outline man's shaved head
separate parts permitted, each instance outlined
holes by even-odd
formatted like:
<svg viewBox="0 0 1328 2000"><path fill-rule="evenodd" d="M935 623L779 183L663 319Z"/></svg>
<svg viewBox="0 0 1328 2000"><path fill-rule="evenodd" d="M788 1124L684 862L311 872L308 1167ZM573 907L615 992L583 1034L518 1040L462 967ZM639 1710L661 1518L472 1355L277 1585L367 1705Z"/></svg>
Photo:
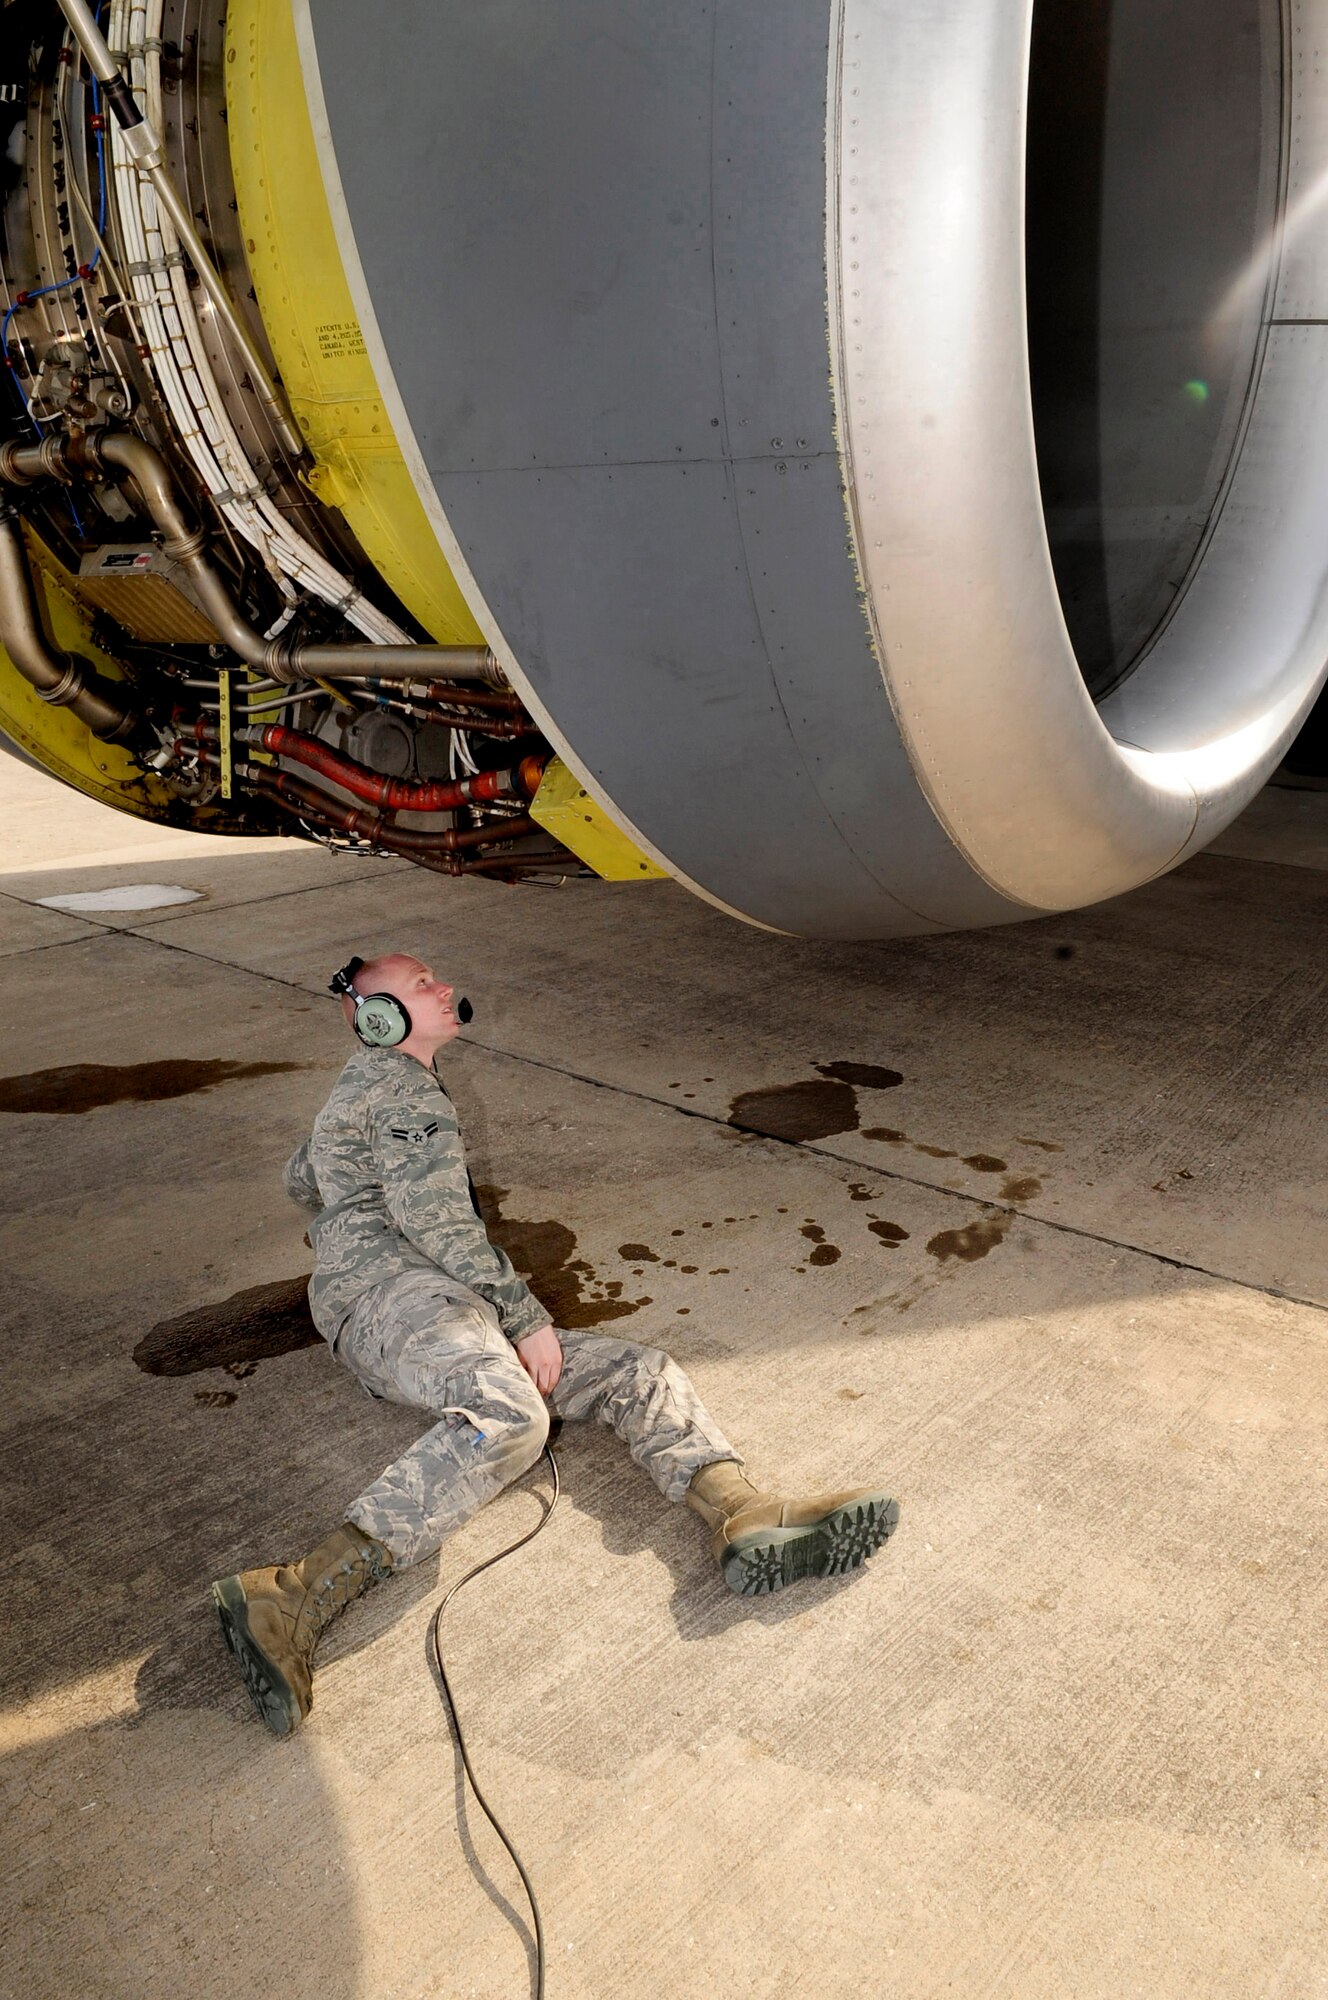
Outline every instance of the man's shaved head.
<svg viewBox="0 0 1328 2000"><path fill-rule="evenodd" d="M427 970L420 961L406 954L391 953L363 962L356 973L354 983L357 991L363 998L384 991L403 1001L406 997L405 985L417 974ZM355 1002L348 995L343 995L341 1004L344 1017L349 1025L353 1020Z"/></svg>
<svg viewBox="0 0 1328 2000"><path fill-rule="evenodd" d="M377 994L389 994L401 1003L411 1018L411 1033L397 1047L428 1065L439 1048L458 1034L461 1028L451 1004L454 988L416 957L405 953L385 953L362 963L354 975L354 986L361 999ZM356 1002L348 995L342 995L341 1004L346 1024L353 1026Z"/></svg>

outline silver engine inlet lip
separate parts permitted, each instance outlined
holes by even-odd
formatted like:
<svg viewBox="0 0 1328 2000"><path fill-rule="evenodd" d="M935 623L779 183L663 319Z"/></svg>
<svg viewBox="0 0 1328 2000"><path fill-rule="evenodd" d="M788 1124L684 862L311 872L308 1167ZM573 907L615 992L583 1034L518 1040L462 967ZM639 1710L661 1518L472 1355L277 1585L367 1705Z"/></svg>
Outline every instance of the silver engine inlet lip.
<svg viewBox="0 0 1328 2000"><path fill-rule="evenodd" d="M1024 286L1024 153L1031 7L948 0L923 6L842 0L832 73L829 195L834 372L856 549L883 677L917 777L951 839L980 875L1011 900L1043 912L1083 905L1127 891L1205 845L1243 808L1277 764L1323 684L1328 647L1328 328L1327 107L1310 74L1291 78L1290 178L1260 268L1241 277L1265 295L1261 366L1223 506L1174 615L1126 681L1096 709L1078 670L1051 569L1034 446ZM1328 22L1328 9L1310 0L1291 61Z"/></svg>
<svg viewBox="0 0 1328 2000"><path fill-rule="evenodd" d="M1214 837L1260 788L1316 698L1328 644L1328 102L1313 70L1328 0L1302 0L1279 58L1284 176L1253 289L1260 365L1223 491L1177 607L1134 670L1095 708L1070 641L1052 564L1035 447L1025 280L1026 135L1033 0L780 0L714 12L655 0L512 1L500 15L406 0L372 22L354 0L294 0L311 115L343 258L385 403L436 536L510 682L580 779L652 857L700 895L755 924L811 936L875 938L1011 921L1111 898L1166 870ZM395 117L385 126L364 80L391 78Z"/></svg>

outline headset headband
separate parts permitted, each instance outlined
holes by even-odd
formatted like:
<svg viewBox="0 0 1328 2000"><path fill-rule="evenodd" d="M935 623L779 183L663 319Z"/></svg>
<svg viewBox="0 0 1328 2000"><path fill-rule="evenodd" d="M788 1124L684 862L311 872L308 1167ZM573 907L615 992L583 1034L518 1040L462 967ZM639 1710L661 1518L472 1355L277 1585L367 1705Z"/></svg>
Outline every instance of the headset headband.
<svg viewBox="0 0 1328 2000"><path fill-rule="evenodd" d="M328 992L338 996L348 996L357 1001L360 997L354 983L356 976L365 962L358 956L353 956L342 968L335 973L329 983Z"/></svg>

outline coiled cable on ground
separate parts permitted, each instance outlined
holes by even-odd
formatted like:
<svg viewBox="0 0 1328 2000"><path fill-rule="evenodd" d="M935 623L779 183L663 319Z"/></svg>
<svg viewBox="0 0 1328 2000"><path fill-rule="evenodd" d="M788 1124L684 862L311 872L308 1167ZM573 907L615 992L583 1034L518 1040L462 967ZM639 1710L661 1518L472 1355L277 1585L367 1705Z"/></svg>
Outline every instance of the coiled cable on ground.
<svg viewBox="0 0 1328 2000"><path fill-rule="evenodd" d="M440 1695L448 1710L467 1781L482 1810L516 1867L532 1913L535 1939L535 1973L534 2000L545 2000L545 1952L542 1920L534 1887L514 1845L483 1794L473 1770L442 1655L439 1632L442 1618L453 1598L476 1577L525 1546L543 1530L556 1508L560 1491L557 1463L551 1445L546 1444L543 1455L548 1460L554 1487L540 1520L527 1533L470 1569L446 1592L433 1616L431 1627L432 1646L440 1684Z"/></svg>

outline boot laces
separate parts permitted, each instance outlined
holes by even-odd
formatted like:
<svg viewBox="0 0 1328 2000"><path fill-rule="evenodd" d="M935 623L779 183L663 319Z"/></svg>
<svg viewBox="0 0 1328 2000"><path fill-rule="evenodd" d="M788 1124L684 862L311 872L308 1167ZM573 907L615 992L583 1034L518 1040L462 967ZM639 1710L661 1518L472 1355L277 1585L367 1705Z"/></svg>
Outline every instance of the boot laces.
<svg viewBox="0 0 1328 2000"><path fill-rule="evenodd" d="M313 1646L332 1618L360 1593L369 1582L381 1580L388 1572L388 1568L378 1556L360 1548L345 1556L333 1567L325 1571L307 1591L296 1624L296 1642Z"/></svg>

